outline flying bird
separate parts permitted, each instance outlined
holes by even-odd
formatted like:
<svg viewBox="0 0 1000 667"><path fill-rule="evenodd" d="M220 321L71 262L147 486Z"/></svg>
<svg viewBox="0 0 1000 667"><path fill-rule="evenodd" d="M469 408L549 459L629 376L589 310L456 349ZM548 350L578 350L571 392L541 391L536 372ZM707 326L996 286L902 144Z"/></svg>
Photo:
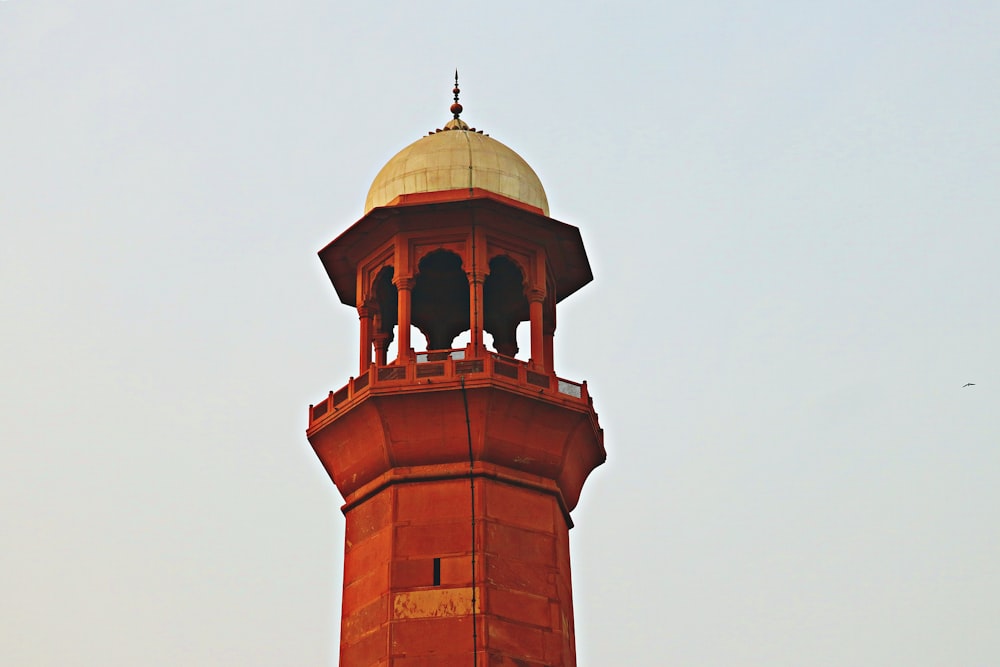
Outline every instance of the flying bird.
<svg viewBox="0 0 1000 667"><path fill-rule="evenodd" d="M971 386L975 386L975 383L973 383L969 382L971 383L966 383L962 388L968 387Z"/></svg>

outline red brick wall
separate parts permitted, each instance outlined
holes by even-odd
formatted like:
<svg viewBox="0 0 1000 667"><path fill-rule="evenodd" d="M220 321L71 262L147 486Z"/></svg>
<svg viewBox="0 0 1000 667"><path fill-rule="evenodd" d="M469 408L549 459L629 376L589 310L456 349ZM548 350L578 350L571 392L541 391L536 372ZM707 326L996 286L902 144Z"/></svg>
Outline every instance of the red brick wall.
<svg viewBox="0 0 1000 667"><path fill-rule="evenodd" d="M365 667L376 665L467 667L472 663L473 640L472 625L475 617L479 666L570 667L575 664L567 523L555 495L488 478L475 479L476 605L472 606L472 503L468 478L393 484L347 511L341 667ZM434 559L439 559L440 584L434 585Z"/></svg>

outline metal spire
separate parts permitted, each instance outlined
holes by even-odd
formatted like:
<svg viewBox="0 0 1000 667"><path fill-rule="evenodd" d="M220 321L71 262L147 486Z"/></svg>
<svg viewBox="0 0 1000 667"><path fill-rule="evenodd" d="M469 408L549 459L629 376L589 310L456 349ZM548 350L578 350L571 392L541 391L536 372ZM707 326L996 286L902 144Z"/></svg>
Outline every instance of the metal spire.
<svg viewBox="0 0 1000 667"><path fill-rule="evenodd" d="M457 68L455 71L455 84L453 89L454 99L454 103L451 105L450 110L453 115L453 118L457 120L464 109L459 102L459 94L460 92L458 74Z"/></svg>

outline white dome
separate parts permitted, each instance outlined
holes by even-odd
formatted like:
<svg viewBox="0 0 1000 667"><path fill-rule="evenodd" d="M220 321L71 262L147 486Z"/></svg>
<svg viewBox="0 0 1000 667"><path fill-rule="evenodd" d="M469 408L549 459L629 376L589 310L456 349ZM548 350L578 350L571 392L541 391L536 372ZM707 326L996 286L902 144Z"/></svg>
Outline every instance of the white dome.
<svg viewBox="0 0 1000 667"><path fill-rule="evenodd" d="M533 170L517 153L495 139L471 129L461 120L456 119L449 122L445 129L420 139L403 149L385 164L372 183L365 204L365 214L376 207L389 205L400 195L476 188L492 192L537 207L548 216L548 203L542 184Z"/></svg>

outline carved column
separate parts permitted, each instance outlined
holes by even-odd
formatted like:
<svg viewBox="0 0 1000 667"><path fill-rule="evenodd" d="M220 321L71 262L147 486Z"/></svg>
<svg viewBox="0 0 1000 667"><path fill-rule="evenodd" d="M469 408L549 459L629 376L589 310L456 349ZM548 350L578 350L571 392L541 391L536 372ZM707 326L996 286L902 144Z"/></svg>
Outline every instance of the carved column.
<svg viewBox="0 0 1000 667"><path fill-rule="evenodd" d="M373 313L372 309L362 304L358 309L360 324L360 374L365 373L371 364L373 337Z"/></svg>
<svg viewBox="0 0 1000 667"><path fill-rule="evenodd" d="M554 334L556 327L556 310L554 301L554 297L546 300L544 305L543 322L543 340L545 360L545 371L551 374L555 374L554 367Z"/></svg>
<svg viewBox="0 0 1000 667"><path fill-rule="evenodd" d="M410 339L412 290L415 282L414 278L402 277L395 277L393 282L397 288L398 296L398 315L397 319L398 335L398 349L397 360L403 363L407 363L413 359L413 352Z"/></svg>
<svg viewBox="0 0 1000 667"><path fill-rule="evenodd" d="M388 348L393 338L391 333L380 332L375 334L373 338L374 340L376 364L380 366L384 366L387 365L387 358Z"/></svg>
<svg viewBox="0 0 1000 667"><path fill-rule="evenodd" d="M543 307L545 299L545 290L538 288L530 288L527 293L529 304L530 326L530 366L540 370L547 368L543 330Z"/></svg>
<svg viewBox="0 0 1000 667"><path fill-rule="evenodd" d="M470 292L470 356L474 358L482 357L484 348L483 339L484 315L484 285L485 275L470 270L467 274Z"/></svg>

